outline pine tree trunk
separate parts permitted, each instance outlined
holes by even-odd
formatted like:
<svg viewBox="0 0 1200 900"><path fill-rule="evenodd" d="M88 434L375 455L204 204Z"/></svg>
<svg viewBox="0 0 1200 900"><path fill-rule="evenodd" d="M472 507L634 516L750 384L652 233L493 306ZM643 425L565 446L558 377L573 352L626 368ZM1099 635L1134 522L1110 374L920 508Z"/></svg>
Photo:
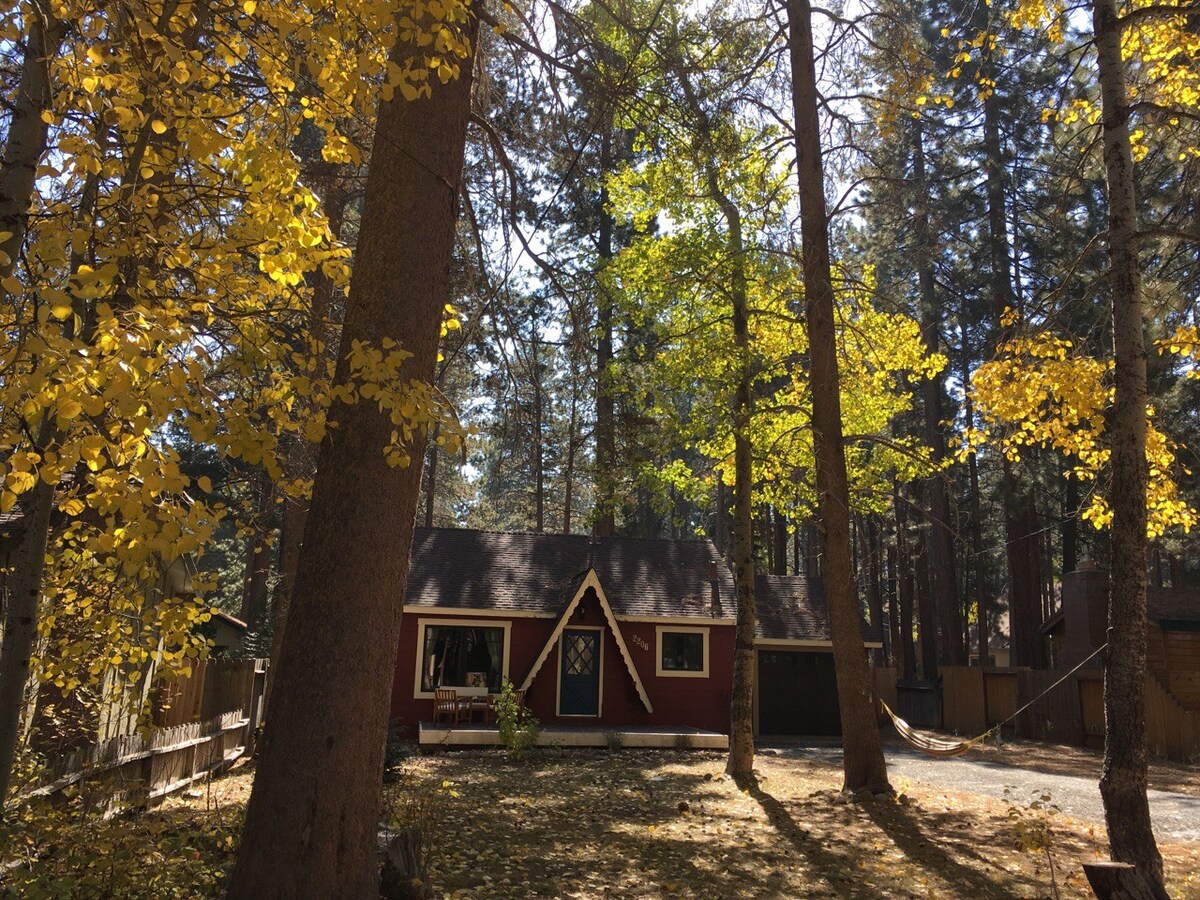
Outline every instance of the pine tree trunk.
<svg viewBox="0 0 1200 900"><path fill-rule="evenodd" d="M384 456L394 425L375 403L335 404L329 416L336 424L322 445L296 586L272 698L272 707L229 895L234 898L364 898L377 896L379 884L378 830L385 735L415 515L420 495L424 439L416 438L408 448L412 462L407 468L390 468ZM430 383L434 377L441 312L448 299L448 278L470 103L473 59L462 60L460 78L445 85L431 78L432 97L409 102L400 97L380 104L336 378L339 385L349 381L349 350L356 340L376 346L388 337L414 355L403 364L405 376ZM391 58L400 65L425 51L399 41ZM471 16L469 41L474 48L477 21Z"/></svg>
<svg viewBox="0 0 1200 900"><path fill-rule="evenodd" d="M962 641L963 625L958 595L954 553L954 538L951 524L946 471L942 468L926 481L931 522L929 548L932 599L937 611L941 634L941 661L950 665L963 665L967 662L966 648ZM913 153L913 185L916 196L913 229L917 260L922 336L927 352L934 354L940 351L939 325L942 312L936 291L929 220L929 189L927 185L923 139L920 120L914 122ZM948 457L943 429L943 388L939 378L927 378L922 383L925 443L930 447L933 463L941 468Z"/></svg>
<svg viewBox="0 0 1200 900"><path fill-rule="evenodd" d="M274 514L275 500L275 487L266 471L260 467L252 471L250 489L253 494L253 514L252 533L246 538L246 555L240 616L254 631L259 630L266 620L268 609L268 586L272 562L271 543L272 528L268 525Z"/></svg>
<svg viewBox="0 0 1200 900"><path fill-rule="evenodd" d="M872 625L879 630L881 641L885 639L885 633L883 609L884 605L881 572L881 547L878 538L878 526L874 516L866 519L866 526L861 532L864 536L864 553L868 575L868 607L870 611Z"/></svg>
<svg viewBox="0 0 1200 900"><path fill-rule="evenodd" d="M294 593L310 502L309 498L288 496L284 501L280 531L279 574L272 597L271 610L273 632L264 702L268 711L275 678L275 663L280 658L291 597ZM316 161L310 159L311 181L323 181L324 208L331 236L340 240L345 218L345 211L349 199L336 169L318 156ZM312 276L312 299L309 317L309 336L316 341L318 354L328 352L335 283L319 268ZM288 446L286 472L290 478L311 478L315 473L312 444L295 435Z"/></svg>
<svg viewBox="0 0 1200 900"><path fill-rule="evenodd" d="M570 411L568 427L566 462L564 476L564 497L562 530L564 534L570 534L572 525L572 508L574 500L575 461L576 453L576 438L578 427L578 388L575 380L572 376Z"/></svg>
<svg viewBox="0 0 1200 900"><path fill-rule="evenodd" d="M978 462L975 454L971 453L968 458L971 526L970 532L973 563L973 589L976 596L977 630L977 642L980 666L988 666L990 631L990 622L984 561L978 468ZM966 393L965 414L968 428L974 427L973 408L968 389ZM969 386L969 378L964 374L964 384ZM967 365L964 358L964 373Z"/></svg>
<svg viewBox="0 0 1200 900"><path fill-rule="evenodd" d="M613 357L613 301L605 285L601 285L597 294L597 313L598 337L596 354L597 380L595 437L596 441L595 476L595 535L603 537L615 534L615 486L613 475L615 464L615 411L611 373ZM608 194L605 180L612 169L612 114L605 101L606 122L601 132L600 171L601 183L598 252L600 270L604 268L613 257L613 222L608 210Z"/></svg>
<svg viewBox="0 0 1200 900"><path fill-rule="evenodd" d="M1109 284L1113 309L1114 373L1115 401L1110 423L1112 458L1111 504L1114 517L1111 530L1112 574L1104 690L1106 730L1104 764L1100 785L1113 861L1134 864L1157 896L1166 898L1161 857L1153 834L1148 803L1145 699L1146 677L1147 509L1147 364L1138 248L1136 192L1130 143L1128 90L1121 48L1122 31L1115 0L1093 0L1093 20L1102 103L1103 140L1108 200Z"/></svg>
<svg viewBox="0 0 1200 900"><path fill-rule="evenodd" d="M851 565L848 482L843 441L832 278L821 150L810 0L789 0L787 8L795 117L807 331L809 342L816 478L827 603L830 617L843 740L844 789L852 791L889 789L888 778L877 722L869 668L861 633Z"/></svg>
<svg viewBox="0 0 1200 900"><path fill-rule="evenodd" d="M916 558L916 585L917 615L919 622L919 643L922 678L927 681L935 681L938 676L937 630L935 604L932 593L931 576L929 562L929 550L930 538L928 532L920 532L917 539Z"/></svg>
<svg viewBox="0 0 1200 900"><path fill-rule="evenodd" d="M788 532L786 519L778 508L772 508L773 541L772 570L773 574L783 576L787 575L787 544Z"/></svg>
<svg viewBox="0 0 1200 900"><path fill-rule="evenodd" d="M899 493L900 489L898 485L894 487L893 506L896 523L898 584L899 604L898 637L896 652L901 677L907 680L915 678L917 672L916 649L913 637L914 625L914 579L915 563L909 549L906 511Z"/></svg>
<svg viewBox="0 0 1200 900"><path fill-rule="evenodd" d="M1010 630L1013 665L1038 666L1041 622L1035 612L1038 606L1036 578L1030 578L1030 556L1032 535L1028 528L1028 500L1006 458L1001 483L1009 580ZM998 321L1006 309L1015 306L1004 185L1004 175L1000 120L1003 113L999 96L993 92L984 102L984 143L991 291L994 313ZM995 79L995 65L990 53L985 50L981 57L980 78Z"/></svg>
<svg viewBox="0 0 1200 900"><path fill-rule="evenodd" d="M898 602L898 587L897 554L895 548L887 547L887 602L889 629L887 635L890 644L886 649L888 662L892 667L899 668L899 638L900 616Z"/></svg>

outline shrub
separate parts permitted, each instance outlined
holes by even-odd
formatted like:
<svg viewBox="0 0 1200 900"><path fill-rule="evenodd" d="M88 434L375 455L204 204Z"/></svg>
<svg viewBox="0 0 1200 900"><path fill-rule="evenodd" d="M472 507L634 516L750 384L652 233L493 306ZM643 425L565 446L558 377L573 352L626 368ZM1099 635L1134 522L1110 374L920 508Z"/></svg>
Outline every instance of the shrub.
<svg viewBox="0 0 1200 900"><path fill-rule="evenodd" d="M506 679L502 685L501 692L495 702L496 719L501 744L512 753L519 754L526 752L536 744L540 729L537 719L524 706L510 682Z"/></svg>

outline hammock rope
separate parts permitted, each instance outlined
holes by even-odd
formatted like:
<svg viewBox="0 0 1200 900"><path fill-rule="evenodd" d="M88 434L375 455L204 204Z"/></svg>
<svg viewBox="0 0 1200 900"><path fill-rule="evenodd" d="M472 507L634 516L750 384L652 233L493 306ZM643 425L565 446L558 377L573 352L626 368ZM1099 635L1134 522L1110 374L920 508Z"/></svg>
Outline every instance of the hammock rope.
<svg viewBox="0 0 1200 900"><path fill-rule="evenodd" d="M890 719L897 733L913 748L936 758L954 758L965 754L976 745L984 742L1067 680L1108 647L1106 642L1063 676L1004 720L994 725L978 736L965 740L951 741L918 731L892 710L884 700L880 699L881 706Z"/></svg>

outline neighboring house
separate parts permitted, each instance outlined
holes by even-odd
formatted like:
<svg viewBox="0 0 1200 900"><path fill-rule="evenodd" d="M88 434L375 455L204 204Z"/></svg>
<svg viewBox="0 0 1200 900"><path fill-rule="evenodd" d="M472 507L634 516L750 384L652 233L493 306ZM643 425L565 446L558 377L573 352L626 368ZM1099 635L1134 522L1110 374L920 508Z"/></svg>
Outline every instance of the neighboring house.
<svg viewBox="0 0 1200 900"><path fill-rule="evenodd" d="M197 628L214 643L209 652L214 658L227 658L240 656L248 627L247 623L227 613L217 610L209 621Z"/></svg>
<svg viewBox="0 0 1200 900"><path fill-rule="evenodd" d="M1006 668L1011 666L1011 644L1009 634L1009 616L1007 610L993 615L991 622L993 629L988 639L988 656L987 667ZM978 633L977 628L973 626L969 633L969 665L978 667L979 663Z"/></svg>
<svg viewBox="0 0 1200 900"><path fill-rule="evenodd" d="M453 687L460 697L497 692L505 679L526 692L526 704L543 725L591 725L617 728L672 727L727 733L733 669L736 604L734 581L711 541L656 540L418 528L414 537L391 709L397 726L408 729L432 719L434 690ZM756 731L766 734L831 734L840 731L827 612L819 579L761 575L756 581L758 626L755 643L758 672L755 706ZM880 638L863 625L868 647L881 647Z"/></svg>
<svg viewBox="0 0 1200 900"><path fill-rule="evenodd" d="M1185 710L1200 710L1200 590L1158 588L1151 586L1147 593L1147 668L1160 684ZM1084 562L1078 571L1066 574L1062 582L1062 606L1044 624L1042 630L1049 637L1054 668L1068 670L1081 662L1106 641L1109 573L1090 562ZM1095 669L1101 664L1098 656L1089 663Z"/></svg>

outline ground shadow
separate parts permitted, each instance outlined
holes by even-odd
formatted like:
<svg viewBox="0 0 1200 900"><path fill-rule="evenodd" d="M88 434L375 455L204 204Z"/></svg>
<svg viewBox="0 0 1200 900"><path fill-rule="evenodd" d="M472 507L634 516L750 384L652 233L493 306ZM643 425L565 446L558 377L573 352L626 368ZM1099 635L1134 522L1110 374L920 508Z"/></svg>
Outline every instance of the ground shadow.
<svg viewBox="0 0 1200 900"><path fill-rule="evenodd" d="M943 847L941 835L962 833L968 824L966 817L949 814L925 816L927 831L909 808L888 798L854 803L855 807L891 839L898 849L914 864L936 874L961 896L997 898L995 900L1017 900L1021 895L1014 889L1030 884L1027 880L1008 877L1001 881L963 863ZM759 803L772 825L815 865L828 872L844 871L848 862L861 855L832 852L806 828L798 825L786 804L763 789L755 777L738 779L738 785ZM852 896L872 897L878 894L877 885L863 884L855 889ZM987 865L986 859L966 846L951 842L956 851ZM805 807L806 819L813 822L813 809Z"/></svg>

